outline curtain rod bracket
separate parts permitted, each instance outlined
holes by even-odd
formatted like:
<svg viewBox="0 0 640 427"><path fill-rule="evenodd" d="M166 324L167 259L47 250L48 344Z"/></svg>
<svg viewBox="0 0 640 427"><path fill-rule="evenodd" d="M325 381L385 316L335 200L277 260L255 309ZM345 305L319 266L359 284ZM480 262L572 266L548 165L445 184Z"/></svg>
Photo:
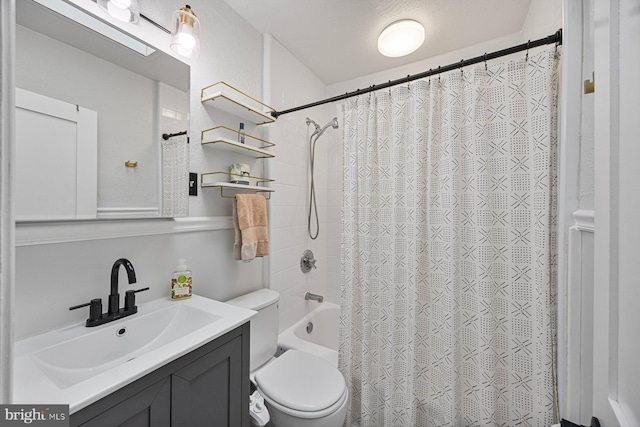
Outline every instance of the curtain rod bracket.
<svg viewBox="0 0 640 427"><path fill-rule="evenodd" d="M185 129L185 131L169 134L166 133L162 134L162 139L166 141L173 137L185 135L187 135L187 131ZM188 144L190 139L188 136L187 138L187 142Z"/></svg>

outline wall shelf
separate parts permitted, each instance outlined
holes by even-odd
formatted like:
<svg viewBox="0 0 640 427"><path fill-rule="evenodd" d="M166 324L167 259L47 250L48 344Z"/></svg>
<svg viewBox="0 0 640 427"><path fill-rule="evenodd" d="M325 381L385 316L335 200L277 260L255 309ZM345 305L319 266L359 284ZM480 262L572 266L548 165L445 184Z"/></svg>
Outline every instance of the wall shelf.
<svg viewBox="0 0 640 427"><path fill-rule="evenodd" d="M205 130L201 132L201 143L204 145L210 145L213 147L257 158L274 158L275 155L263 149L275 146L275 144L245 133L245 141L253 143L251 144L244 144L237 142L239 132L224 126L218 126L213 128ZM261 147L257 147L253 144L261 145Z"/></svg>
<svg viewBox="0 0 640 427"><path fill-rule="evenodd" d="M225 188L227 191L240 192L245 192L266 193L265 198L270 199L270 195L276 190L259 185L262 183L273 182L273 179L253 176L249 176L247 177L256 181L255 185L251 185L239 184L221 181L206 181L204 176L223 175L232 175L228 172L211 172L201 174L200 182L202 188L219 188L221 197L226 198L233 198L235 195L225 195Z"/></svg>
<svg viewBox="0 0 640 427"><path fill-rule="evenodd" d="M204 88L201 91L201 102L206 105L210 105L213 107L243 119L250 123L257 125L272 123L276 120L270 113L276 110L265 104L224 82L220 81Z"/></svg>
<svg viewBox="0 0 640 427"><path fill-rule="evenodd" d="M221 81L201 89L201 102L206 105L242 119L246 122L256 125L276 122L270 113L275 112L273 108L231 86ZM225 126L217 126L201 131L201 144L207 145L239 154L256 158L272 158L276 156L265 149L276 145L270 142L245 133L245 144L239 143L240 132ZM218 188L222 198L233 198L238 192L248 192L263 193L268 200L275 190L260 184L274 181L271 179L252 176L247 176L249 183L253 181L255 185L247 185L228 182L231 172L211 172L200 174L200 188ZM221 175L227 175L223 179Z"/></svg>

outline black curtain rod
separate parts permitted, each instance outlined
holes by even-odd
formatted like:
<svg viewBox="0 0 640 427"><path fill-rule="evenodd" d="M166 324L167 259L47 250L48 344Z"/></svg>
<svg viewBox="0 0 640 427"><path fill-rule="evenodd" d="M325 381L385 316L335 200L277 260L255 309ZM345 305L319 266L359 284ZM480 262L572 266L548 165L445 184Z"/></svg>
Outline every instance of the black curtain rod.
<svg viewBox="0 0 640 427"><path fill-rule="evenodd" d="M364 89L360 89L330 98L285 110L271 112L271 115L275 118L285 114L345 99L394 86L416 80L465 67L471 65L484 62L504 56L545 45L551 44L562 45L562 28L555 33L547 37L525 43L491 53L485 53L484 55L444 66L440 66L436 69L431 69L427 71L380 84L376 84Z"/></svg>

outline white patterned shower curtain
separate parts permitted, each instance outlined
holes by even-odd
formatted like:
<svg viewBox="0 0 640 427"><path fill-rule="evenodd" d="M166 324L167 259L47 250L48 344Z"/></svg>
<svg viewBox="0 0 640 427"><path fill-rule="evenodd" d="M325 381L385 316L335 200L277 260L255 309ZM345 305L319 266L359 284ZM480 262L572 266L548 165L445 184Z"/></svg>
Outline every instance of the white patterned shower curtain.
<svg viewBox="0 0 640 427"><path fill-rule="evenodd" d="M556 417L556 307L556 192L558 56L553 48L527 58L456 72L350 100L339 107L344 151L344 192L342 219L342 274L339 367L346 379L351 398L347 425L374 426L550 426Z"/></svg>

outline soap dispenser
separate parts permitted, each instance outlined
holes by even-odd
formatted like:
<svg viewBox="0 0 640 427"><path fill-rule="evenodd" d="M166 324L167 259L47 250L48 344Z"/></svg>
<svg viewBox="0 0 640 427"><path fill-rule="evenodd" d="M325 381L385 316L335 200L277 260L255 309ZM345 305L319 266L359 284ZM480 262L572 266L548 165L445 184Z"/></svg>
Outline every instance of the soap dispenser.
<svg viewBox="0 0 640 427"><path fill-rule="evenodd" d="M185 259L179 259L176 269L172 274L171 281L171 299L176 300L189 299L192 295L192 274L190 270L188 270Z"/></svg>

